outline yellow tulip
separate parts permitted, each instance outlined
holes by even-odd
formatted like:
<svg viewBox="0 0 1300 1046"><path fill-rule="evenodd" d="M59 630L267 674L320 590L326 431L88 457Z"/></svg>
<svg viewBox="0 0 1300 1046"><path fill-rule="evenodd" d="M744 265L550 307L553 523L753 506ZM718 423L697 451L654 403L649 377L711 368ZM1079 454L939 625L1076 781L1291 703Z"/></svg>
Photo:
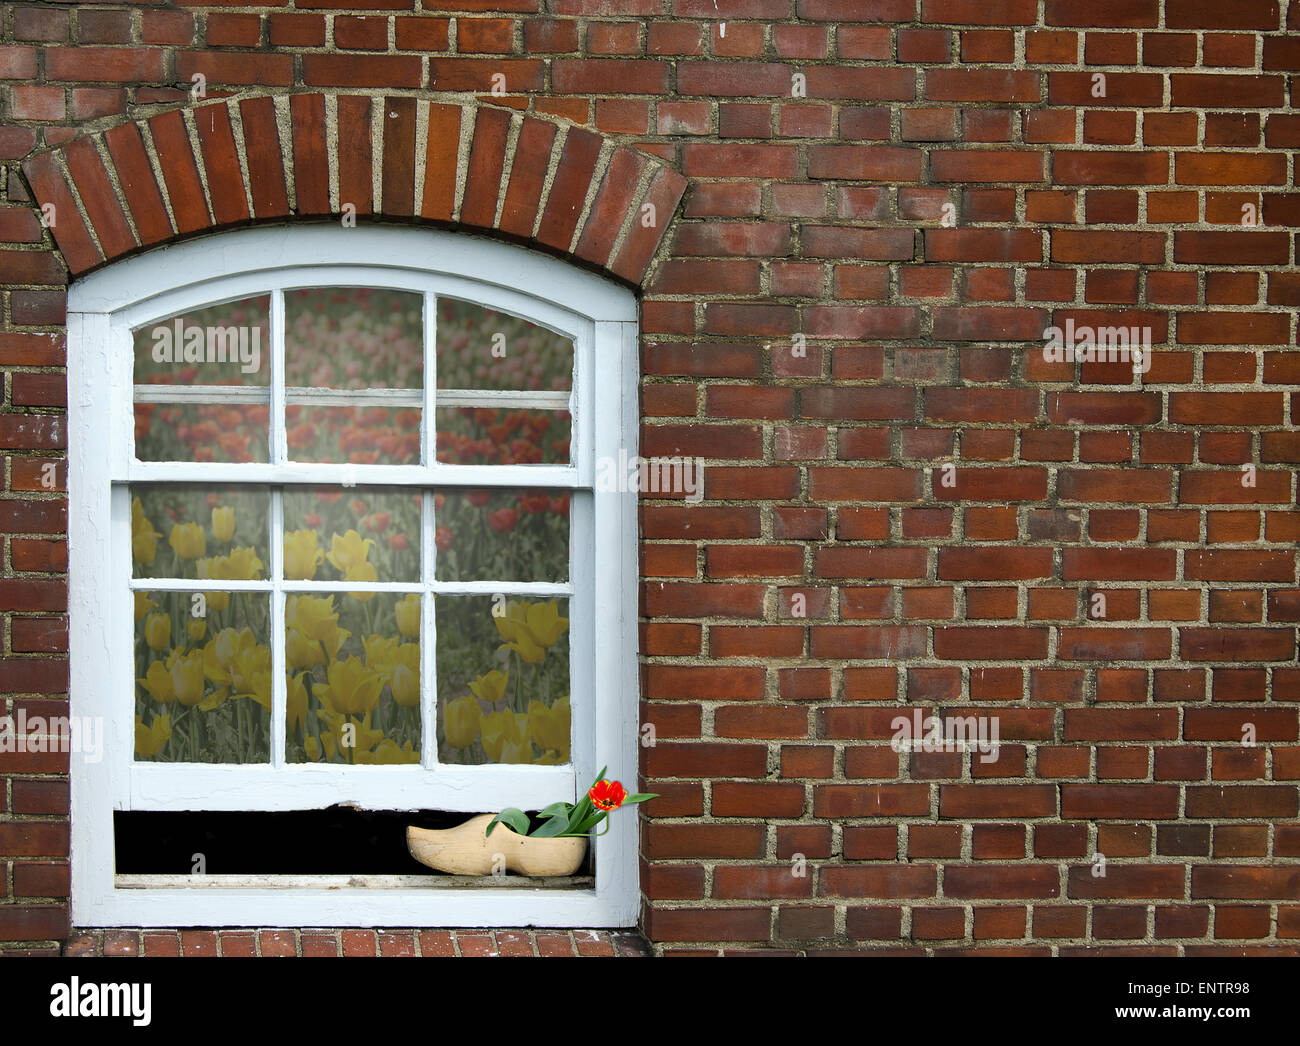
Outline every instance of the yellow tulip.
<svg viewBox="0 0 1300 1046"><path fill-rule="evenodd" d="M354 568L366 562L369 550L374 543L373 539L363 539L356 530L349 530L343 535L333 534L331 540L331 549L326 558L341 573L347 574Z"/></svg>
<svg viewBox="0 0 1300 1046"><path fill-rule="evenodd" d="M326 658L320 643L305 636L296 629L290 629L287 634L286 649L286 660L291 669L301 671L326 663Z"/></svg>
<svg viewBox="0 0 1300 1046"><path fill-rule="evenodd" d="M144 633L147 644L152 649L160 652L168 648L171 644L171 620L169 616L159 613L152 613L145 621Z"/></svg>
<svg viewBox="0 0 1300 1046"><path fill-rule="evenodd" d="M166 666L161 661L152 661L145 676L138 681L154 700L164 704L169 703L175 699L171 676Z"/></svg>
<svg viewBox="0 0 1300 1046"><path fill-rule="evenodd" d="M156 556L157 544L162 535L155 530L143 511L141 500L137 496L132 503L132 555L135 560L146 565L152 564Z"/></svg>
<svg viewBox="0 0 1300 1046"><path fill-rule="evenodd" d="M421 614L420 597L414 593L409 593L395 604L395 611L398 628L402 635L409 639L418 638L420 634Z"/></svg>
<svg viewBox="0 0 1300 1046"><path fill-rule="evenodd" d="M218 576L228 580L259 580L265 565L252 547L237 547L232 549L228 555L220 558L217 562L220 572Z"/></svg>
<svg viewBox="0 0 1300 1046"><path fill-rule="evenodd" d="M201 619L191 619L187 624L186 628L188 636L191 640L196 642L203 639L206 632L206 622Z"/></svg>
<svg viewBox="0 0 1300 1046"><path fill-rule="evenodd" d="M503 745L500 757L495 761L505 764L523 764L532 763L534 758L531 745L526 742L508 742Z"/></svg>
<svg viewBox="0 0 1300 1046"><path fill-rule="evenodd" d="M498 670L493 670L468 683L471 691L483 702L487 704L494 704L502 700L505 694L509 678L508 673L504 673Z"/></svg>
<svg viewBox="0 0 1300 1046"><path fill-rule="evenodd" d="M418 763L420 758L419 753L413 750L412 742L408 741L400 748L393 739L384 738L372 752L355 752L355 763L362 764L393 765Z"/></svg>
<svg viewBox="0 0 1300 1046"><path fill-rule="evenodd" d="M479 734L482 721L479 705L473 698L463 697L449 702L444 713L444 726L447 743L453 748L466 748L473 744Z"/></svg>
<svg viewBox="0 0 1300 1046"><path fill-rule="evenodd" d="M289 627L297 629L305 636L322 642L332 637L338 630L339 615L334 609L332 596L317 597L306 595L290 597L287 602L286 611L286 621Z"/></svg>
<svg viewBox="0 0 1300 1046"><path fill-rule="evenodd" d="M308 702L308 696L303 674L287 676L287 722L290 729L300 724L305 724Z"/></svg>
<svg viewBox="0 0 1300 1046"><path fill-rule="evenodd" d="M504 641L503 648L514 650L526 663L535 664L543 660L546 650L557 642L568 626L568 619L559 616L558 607L555 601L544 603L524 603L509 601L504 614L494 614L493 618L499 633Z"/></svg>
<svg viewBox="0 0 1300 1046"><path fill-rule="evenodd" d="M211 526L214 538L220 542L226 543L232 540L235 529L235 517L233 508L226 506L217 506L212 508L211 517Z"/></svg>
<svg viewBox="0 0 1300 1046"><path fill-rule="evenodd" d="M169 539L169 543L179 558L186 559L196 559L204 555L206 550L206 536L202 528L197 523L185 523L172 525Z"/></svg>
<svg viewBox="0 0 1300 1046"><path fill-rule="evenodd" d="M313 580L317 568L323 560L323 553L317 546L318 537L315 531L305 529L284 533L284 569L286 578L293 580Z"/></svg>
<svg viewBox="0 0 1300 1046"><path fill-rule="evenodd" d="M542 750L553 750L561 756L560 762L567 761L570 745L570 700L565 696L549 708L541 702L535 700L529 703L528 718L531 739Z"/></svg>
<svg viewBox="0 0 1300 1046"><path fill-rule="evenodd" d="M327 731L321 734L321 744L318 744L316 737L307 737L304 745L309 761L321 761L321 747L323 743L325 754L325 761L333 761L335 754L335 745L333 735Z"/></svg>
<svg viewBox="0 0 1300 1046"><path fill-rule="evenodd" d="M366 666L380 672L387 683L392 670L399 644L398 638L381 636L373 633L370 637L362 639Z"/></svg>
<svg viewBox="0 0 1300 1046"><path fill-rule="evenodd" d="M418 644L402 644L395 653L389 683L394 699L400 707L418 707L420 694L420 649Z"/></svg>
<svg viewBox="0 0 1300 1046"><path fill-rule="evenodd" d="M137 623L147 614L149 610L158 605L149 597L148 593L141 591L134 592L134 618Z"/></svg>
<svg viewBox="0 0 1300 1046"><path fill-rule="evenodd" d="M348 568L343 579L349 582L366 583L377 581L377 572L373 564L363 562ZM372 592L349 592L348 595L360 602L369 602L376 594Z"/></svg>
<svg viewBox="0 0 1300 1046"><path fill-rule="evenodd" d="M481 731L483 748L493 762L502 762L503 750L507 744L519 745L524 743L524 732L521 728L519 720L524 717L508 710L490 713L482 717Z"/></svg>
<svg viewBox="0 0 1300 1046"><path fill-rule="evenodd" d="M203 654L198 650L177 658L171 669L173 689L177 699L181 704L187 707L197 704L203 698L205 686Z"/></svg>
<svg viewBox="0 0 1300 1046"><path fill-rule="evenodd" d="M377 705L383 681L378 673L365 667L360 658L350 657L344 661L337 661L329 665L327 672L328 684L316 688L325 704L338 714L361 715L371 710Z"/></svg>
<svg viewBox="0 0 1300 1046"><path fill-rule="evenodd" d="M138 757L151 758L157 755L170 739L172 731L169 715L155 716L151 725L146 728L140 716L135 716L135 752Z"/></svg>
<svg viewBox="0 0 1300 1046"><path fill-rule="evenodd" d="M353 753L370 750L384 738L383 732L370 726L369 716L347 715L328 710L322 710L322 717L331 727L330 734L338 743L339 747Z"/></svg>

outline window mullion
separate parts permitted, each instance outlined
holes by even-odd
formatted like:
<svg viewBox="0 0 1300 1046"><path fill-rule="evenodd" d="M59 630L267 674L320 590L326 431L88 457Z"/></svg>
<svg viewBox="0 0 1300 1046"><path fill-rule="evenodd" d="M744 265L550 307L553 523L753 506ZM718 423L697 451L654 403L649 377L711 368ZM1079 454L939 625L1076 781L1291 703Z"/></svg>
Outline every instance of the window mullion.
<svg viewBox="0 0 1300 1046"><path fill-rule="evenodd" d="M271 395L269 425L269 456L272 463L279 465L287 462L285 364L285 307L283 290L277 289L271 295L270 318L272 350L271 365Z"/></svg>
<svg viewBox="0 0 1300 1046"><path fill-rule="evenodd" d="M271 493L271 545L270 552L272 585L270 623L271 632L270 641L272 653L270 757L272 766L278 768L285 766L287 722L287 704L285 608L285 599L283 587L283 498L281 488L272 488Z"/></svg>
<svg viewBox="0 0 1300 1046"><path fill-rule="evenodd" d="M421 639L420 655L421 663L421 762L427 769L438 765L437 714L436 618L432 586L435 575L436 557L434 506L434 498L432 490L424 490L422 502L422 550Z"/></svg>
<svg viewBox="0 0 1300 1046"><path fill-rule="evenodd" d="M270 644L272 652L270 759L273 768L284 767L286 756L287 706L285 607L283 584L283 489L276 487L270 490L271 502L270 571L273 588L270 598ZM287 461L285 367L285 305L283 289L275 289L271 295L270 318L272 351L271 364L271 397L269 423L269 457L276 465Z"/></svg>

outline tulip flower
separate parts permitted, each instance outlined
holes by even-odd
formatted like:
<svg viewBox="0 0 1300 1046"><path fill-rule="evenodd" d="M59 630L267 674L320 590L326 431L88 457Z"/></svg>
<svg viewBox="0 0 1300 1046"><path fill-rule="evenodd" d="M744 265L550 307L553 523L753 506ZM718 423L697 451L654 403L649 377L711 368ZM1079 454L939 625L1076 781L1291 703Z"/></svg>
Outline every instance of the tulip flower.
<svg viewBox="0 0 1300 1046"><path fill-rule="evenodd" d="M144 677L137 680L154 700L164 704L169 703L175 699L175 695L170 672L161 661L152 661Z"/></svg>
<svg viewBox="0 0 1300 1046"><path fill-rule="evenodd" d="M193 523L173 524L168 540L170 545L178 557L185 559L196 559L204 555L206 548L206 536L203 530L198 524Z"/></svg>
<svg viewBox="0 0 1300 1046"><path fill-rule="evenodd" d="M314 530L298 530L285 533L283 544L285 577L292 580L313 580L317 569L325 555L317 546L318 537Z"/></svg>
<svg viewBox="0 0 1300 1046"><path fill-rule="evenodd" d="M558 762L567 762L570 748L570 700L565 696L549 708L540 701L531 701L528 710L528 718L531 740L543 751L554 750L560 758Z"/></svg>
<svg viewBox="0 0 1300 1046"><path fill-rule="evenodd" d="M232 540L235 529L235 516L233 508L226 506L213 507L211 514L211 527L215 540L226 544Z"/></svg>
<svg viewBox="0 0 1300 1046"><path fill-rule="evenodd" d="M444 714L444 722L445 734L448 745L455 748L467 748L478 738L482 722L482 717L478 703L471 697L463 697L452 701L447 705Z"/></svg>
<svg viewBox="0 0 1300 1046"><path fill-rule="evenodd" d="M168 742L172 734L170 715L155 716L150 726L146 727L140 716L135 716L135 753L137 757L150 759L156 756Z"/></svg>
<svg viewBox="0 0 1300 1046"><path fill-rule="evenodd" d="M345 575L366 562L369 550L374 544L373 539L363 539L357 531L349 529L344 535L334 534L331 539L331 549L326 558L336 569Z"/></svg>
<svg viewBox="0 0 1300 1046"><path fill-rule="evenodd" d="M394 699L400 707L418 707L420 692L420 649L418 644L402 644L396 652L392 663L389 684Z"/></svg>
<svg viewBox="0 0 1300 1046"><path fill-rule="evenodd" d="M154 613L149 615L145 622L144 630L146 642L152 650L160 652L168 648L171 643L171 620L169 616L159 613Z"/></svg>
<svg viewBox="0 0 1300 1046"><path fill-rule="evenodd" d="M504 673L498 670L493 670L468 683L470 689L483 703L491 705L501 701L505 694L509 678L508 673Z"/></svg>
<svg viewBox="0 0 1300 1046"><path fill-rule="evenodd" d="M151 565L156 557L157 543L162 535L153 528L152 524L144 514L141 500L137 496L132 503L132 555L135 560L145 565Z"/></svg>
<svg viewBox="0 0 1300 1046"><path fill-rule="evenodd" d="M626 789L617 781L602 780L597 782L588 790L588 795L596 808L606 811L616 810L621 806L627 797Z"/></svg>
<svg viewBox="0 0 1300 1046"><path fill-rule="evenodd" d="M383 684L382 677L376 672L365 667L360 658L354 657L332 663L327 670L328 684L316 688L323 701L337 713L359 716L376 708Z"/></svg>
<svg viewBox="0 0 1300 1046"><path fill-rule="evenodd" d="M183 706L189 707L199 703L203 697L205 688L203 654L199 651L194 651L177 659L171 669L173 689L177 699Z"/></svg>
<svg viewBox="0 0 1300 1046"><path fill-rule="evenodd" d="M398 629L404 637L411 639L418 638L420 634L421 610L420 597L414 593L410 593L395 603L395 610Z"/></svg>

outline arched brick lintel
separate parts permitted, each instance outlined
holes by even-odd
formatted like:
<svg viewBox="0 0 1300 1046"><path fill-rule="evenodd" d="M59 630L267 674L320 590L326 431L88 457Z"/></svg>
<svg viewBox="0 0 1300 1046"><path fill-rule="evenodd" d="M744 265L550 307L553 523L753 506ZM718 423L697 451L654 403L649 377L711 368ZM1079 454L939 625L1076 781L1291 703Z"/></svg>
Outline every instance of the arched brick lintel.
<svg viewBox="0 0 1300 1046"><path fill-rule="evenodd" d="M75 140L29 158L22 167L39 205L54 204L52 234L73 278L127 254L168 241L234 225L299 218L337 218L351 203L359 221L371 216L407 221L420 219L493 233L575 259L639 286L644 281L686 187L686 179L659 159L580 128L488 105L339 93L221 99L165 112Z"/></svg>

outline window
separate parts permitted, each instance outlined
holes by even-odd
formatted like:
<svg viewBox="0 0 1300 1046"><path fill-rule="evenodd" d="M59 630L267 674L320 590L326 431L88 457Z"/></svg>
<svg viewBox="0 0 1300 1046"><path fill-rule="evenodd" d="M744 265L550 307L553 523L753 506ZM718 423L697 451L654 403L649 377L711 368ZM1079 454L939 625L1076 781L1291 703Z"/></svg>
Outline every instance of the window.
<svg viewBox="0 0 1300 1046"><path fill-rule="evenodd" d="M573 799L604 764L626 779L636 775L636 495L598 488L597 463L636 453L636 303L630 291L525 249L442 231L305 226L223 233L115 263L70 290L68 355L72 715L101 719L106 737L102 762L73 764L73 921L80 925L630 925L636 914L635 818L619 818L594 845L594 880L566 889L515 879L479 891L440 877L274 876L221 873L221 854L204 854L207 875L186 866L147 876L116 873L114 820L127 812L313 812L340 805L371 811L485 812Z"/></svg>

